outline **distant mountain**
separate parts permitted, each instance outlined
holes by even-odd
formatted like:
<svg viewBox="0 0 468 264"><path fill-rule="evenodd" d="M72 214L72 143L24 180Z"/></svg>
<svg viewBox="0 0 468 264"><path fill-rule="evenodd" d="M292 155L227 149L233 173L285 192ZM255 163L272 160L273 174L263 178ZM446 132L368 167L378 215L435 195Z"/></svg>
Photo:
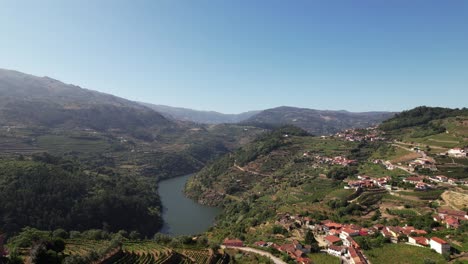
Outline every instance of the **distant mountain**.
<svg viewBox="0 0 468 264"><path fill-rule="evenodd" d="M262 111L250 111L238 114L225 114L213 111L203 111L190 109L186 108L176 107L161 105L157 105L146 103L140 103L162 114L167 118L182 121L187 121L204 124L237 123L243 121L257 114Z"/></svg>
<svg viewBox="0 0 468 264"><path fill-rule="evenodd" d="M111 95L85 89L78 86L67 84L48 77L38 77L14 71L0 69L0 125L21 125L51 127L80 128L89 128L97 130L117 129L124 130L133 130L140 127L164 127L173 124L159 113L149 108L128 100Z"/></svg>
<svg viewBox="0 0 468 264"><path fill-rule="evenodd" d="M265 110L253 116L242 122L244 124L268 128L278 127L284 125L294 125L303 129L313 134L322 135L334 133L344 129L353 128L362 128L378 124L394 115L396 113L388 112L368 112L356 113L340 110L342 111L319 110L284 106Z"/></svg>

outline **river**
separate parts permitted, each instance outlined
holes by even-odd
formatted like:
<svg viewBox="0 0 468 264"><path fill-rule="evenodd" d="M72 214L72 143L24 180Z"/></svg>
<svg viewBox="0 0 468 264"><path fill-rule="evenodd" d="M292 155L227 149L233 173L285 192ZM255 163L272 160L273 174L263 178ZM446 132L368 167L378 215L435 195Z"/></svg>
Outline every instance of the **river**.
<svg viewBox="0 0 468 264"><path fill-rule="evenodd" d="M213 223L217 215L221 212L221 208L205 206L201 205L185 196L183 192L185 184L192 174L182 176L169 179L159 182L159 190L158 190L163 208L162 214L164 222L163 226L160 232L166 234L175 236L180 235L192 235L205 232Z"/></svg>

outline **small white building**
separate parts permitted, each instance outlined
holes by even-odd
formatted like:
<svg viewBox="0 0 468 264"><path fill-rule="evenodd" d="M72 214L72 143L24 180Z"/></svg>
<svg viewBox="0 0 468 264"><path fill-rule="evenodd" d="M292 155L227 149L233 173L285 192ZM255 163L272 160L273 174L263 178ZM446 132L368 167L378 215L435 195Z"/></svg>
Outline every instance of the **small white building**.
<svg viewBox="0 0 468 264"><path fill-rule="evenodd" d="M467 155L467 154L464 149L458 148L452 148L454 149L449 149L447 153L449 156L456 157L466 157Z"/></svg>
<svg viewBox="0 0 468 264"><path fill-rule="evenodd" d="M346 253L346 247L340 246L336 246L332 245L328 247L327 252L329 254L338 257L340 257Z"/></svg>
<svg viewBox="0 0 468 264"><path fill-rule="evenodd" d="M435 250L437 253L442 254L449 252L451 247L449 243L444 240L441 239L437 237L432 237L430 240L430 248Z"/></svg>

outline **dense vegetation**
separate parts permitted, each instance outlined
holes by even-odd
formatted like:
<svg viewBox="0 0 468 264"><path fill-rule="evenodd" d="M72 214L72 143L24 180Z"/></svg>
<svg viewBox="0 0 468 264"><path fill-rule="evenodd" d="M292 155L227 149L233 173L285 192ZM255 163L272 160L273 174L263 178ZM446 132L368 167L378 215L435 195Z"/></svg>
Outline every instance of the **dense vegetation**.
<svg viewBox="0 0 468 264"><path fill-rule="evenodd" d="M410 110L404 111L395 115L395 117L389 119L383 122L380 126L381 130L387 131L399 129L409 127L425 125L426 128L437 131L446 131L443 127L432 124L428 124L434 120L441 119L449 117L462 116L468 116L468 108L456 109L445 108L437 107L433 107L421 106Z"/></svg>
<svg viewBox="0 0 468 264"><path fill-rule="evenodd" d="M136 230L144 234L154 234L159 228L161 224L160 211L160 204L154 179L130 177L116 174L102 174L83 171L77 164L70 160L66 160L48 155L34 157L34 160L0 160L0 217L0 229L6 232L16 232L26 225L47 230L62 228L69 230L84 230L94 228L103 228L110 231L116 231L121 229Z"/></svg>

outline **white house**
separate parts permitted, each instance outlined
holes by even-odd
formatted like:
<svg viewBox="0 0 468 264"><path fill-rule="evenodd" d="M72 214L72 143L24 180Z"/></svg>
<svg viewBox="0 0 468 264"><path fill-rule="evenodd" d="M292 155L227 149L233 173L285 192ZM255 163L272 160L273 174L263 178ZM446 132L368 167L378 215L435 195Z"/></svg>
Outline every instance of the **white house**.
<svg viewBox="0 0 468 264"><path fill-rule="evenodd" d="M451 247L446 241L441 239L437 237L432 237L430 240L430 248L433 249L440 254L443 254L449 252Z"/></svg>
<svg viewBox="0 0 468 264"><path fill-rule="evenodd" d="M458 148L452 148L454 149L449 149L447 153L449 156L458 157L466 157L467 155L467 154L464 149Z"/></svg>
<svg viewBox="0 0 468 264"><path fill-rule="evenodd" d="M346 247L340 246L339 246L332 245L328 247L327 252L329 254L335 256L340 257L346 253Z"/></svg>
<svg viewBox="0 0 468 264"><path fill-rule="evenodd" d="M348 237L353 236L359 236L359 230L355 230L350 228L344 228L341 230L340 237L340 238L344 240L345 239Z"/></svg>

